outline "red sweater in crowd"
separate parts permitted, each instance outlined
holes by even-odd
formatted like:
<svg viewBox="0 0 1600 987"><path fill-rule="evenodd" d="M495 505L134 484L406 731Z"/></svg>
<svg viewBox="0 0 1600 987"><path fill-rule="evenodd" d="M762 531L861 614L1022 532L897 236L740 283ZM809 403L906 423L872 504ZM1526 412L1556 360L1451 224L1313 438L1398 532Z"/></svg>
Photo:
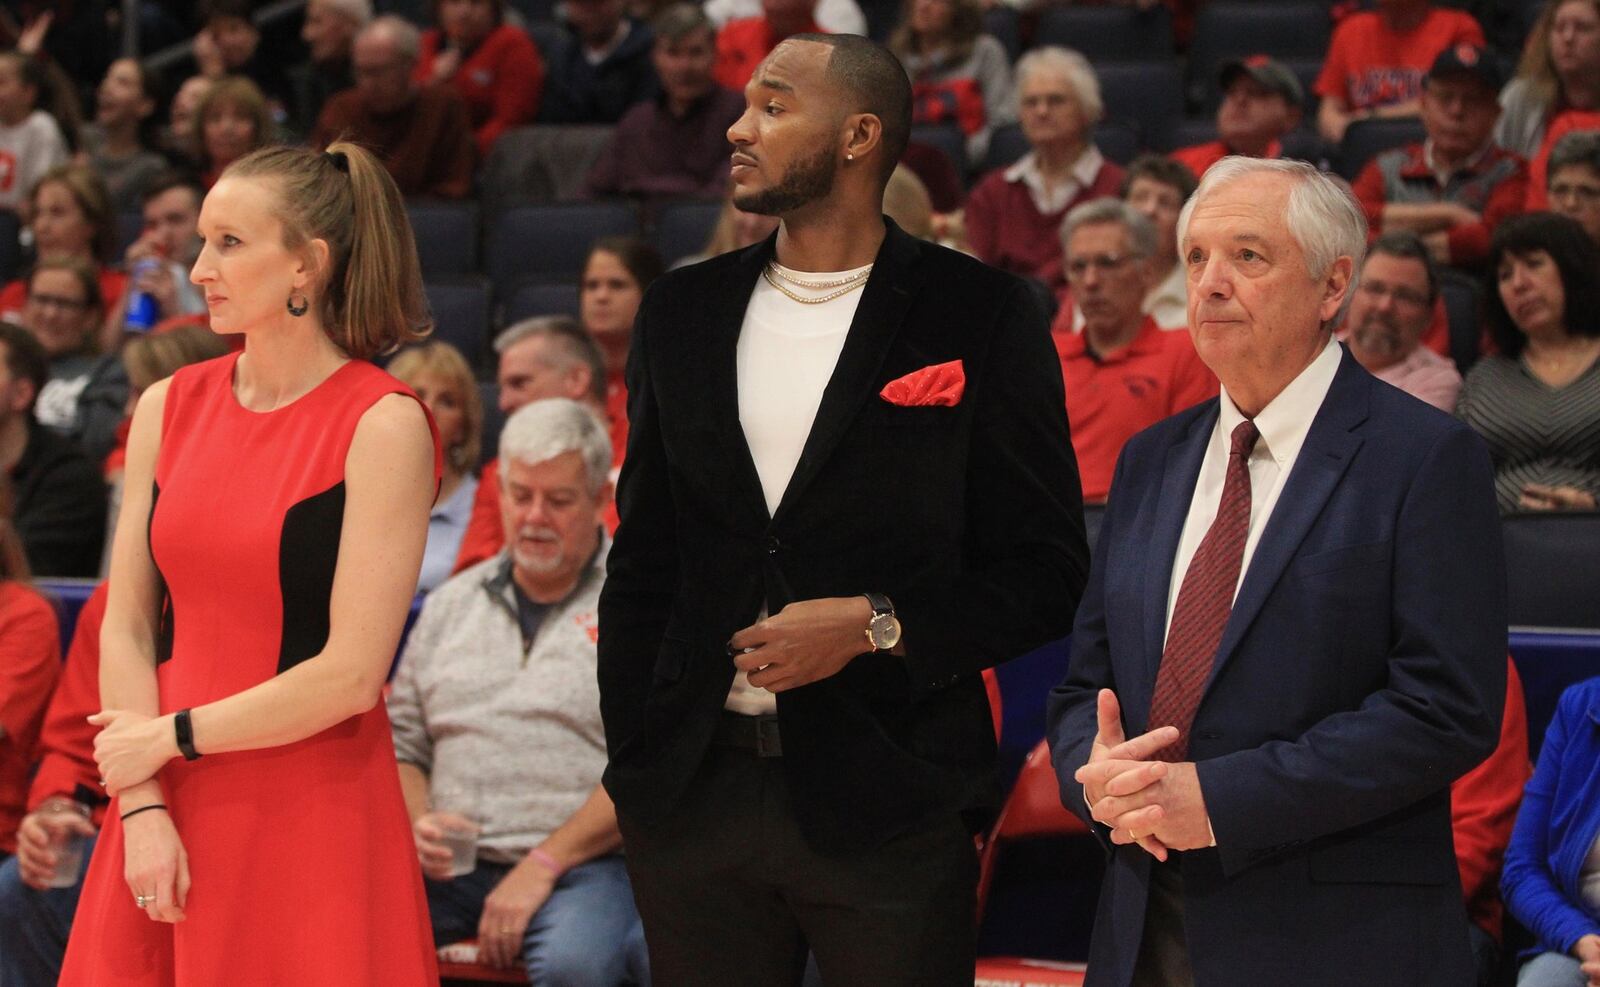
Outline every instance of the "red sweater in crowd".
<svg viewBox="0 0 1600 987"><path fill-rule="evenodd" d="M1060 228L1067 213L1077 205L1098 198L1117 195L1124 176L1123 168L1108 160L1101 165L1092 181L1061 209L1041 214L1025 181L1007 179L1008 167L992 171L973 188L967 199L965 221L968 243L975 255L988 264L1016 274L1032 277L1055 289L1062 281Z"/></svg>
<svg viewBox="0 0 1600 987"><path fill-rule="evenodd" d="M719 86L741 94L758 65L787 35L779 35L773 31L768 20L764 16L731 20L721 28L716 38L717 59L713 74ZM825 33L813 20L796 33Z"/></svg>
<svg viewBox="0 0 1600 987"><path fill-rule="evenodd" d="M509 127L532 122L538 110L546 70L537 50L525 31L510 25L500 25L464 57L449 81L466 103L480 155L486 157L500 134ZM413 77L425 83L432 78L435 60L446 46L438 29L423 32L420 54Z"/></svg>
<svg viewBox="0 0 1600 987"><path fill-rule="evenodd" d="M0 730L0 849L12 854L16 849L16 829L24 814L29 776L46 708L60 670L60 631L54 608L42 595L23 582L8 580L0 583Z"/></svg>
<svg viewBox="0 0 1600 987"><path fill-rule="evenodd" d="M64 797L94 804L95 823L98 827L107 802L101 797L92 743L99 729L87 722L87 718L101 709L99 698L100 636L107 601L107 583L99 584L78 614L76 628L55 693L46 712L38 746L39 765L26 801L30 812L51 797Z"/></svg>
<svg viewBox="0 0 1600 987"><path fill-rule="evenodd" d="M1459 169L1442 187L1427 160L1422 142L1380 153L1365 165L1352 187L1369 223L1369 237L1376 238L1383 230L1382 214L1385 204L1456 203L1479 214L1480 221L1452 227L1447 232L1450 264L1479 264L1488 257L1491 235L1502 220L1523 211L1528 185L1528 170L1521 158L1490 143L1471 165Z"/></svg>

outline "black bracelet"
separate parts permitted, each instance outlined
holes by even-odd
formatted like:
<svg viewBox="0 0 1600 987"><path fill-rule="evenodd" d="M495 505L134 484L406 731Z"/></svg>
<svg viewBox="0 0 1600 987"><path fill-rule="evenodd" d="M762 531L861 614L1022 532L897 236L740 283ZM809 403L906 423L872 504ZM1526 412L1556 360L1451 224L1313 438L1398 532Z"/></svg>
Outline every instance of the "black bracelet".
<svg viewBox="0 0 1600 987"><path fill-rule="evenodd" d="M161 809L165 810L167 806L163 804L157 803L140 807L121 814L120 819L124 821L140 813L156 809Z"/></svg>
<svg viewBox="0 0 1600 987"><path fill-rule="evenodd" d="M194 745L193 734L190 709L186 708L177 712L174 717L176 745L185 759L190 762L197 759L201 756Z"/></svg>

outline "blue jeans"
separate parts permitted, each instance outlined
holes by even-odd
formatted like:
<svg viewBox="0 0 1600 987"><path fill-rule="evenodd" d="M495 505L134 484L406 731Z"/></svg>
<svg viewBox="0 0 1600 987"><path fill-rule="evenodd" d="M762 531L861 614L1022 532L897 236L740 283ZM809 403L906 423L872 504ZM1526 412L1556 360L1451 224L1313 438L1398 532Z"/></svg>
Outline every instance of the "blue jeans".
<svg viewBox="0 0 1600 987"><path fill-rule="evenodd" d="M1587 979L1581 971L1579 961L1569 955L1555 952L1545 952L1537 955L1522 967L1517 978L1517 987L1587 987Z"/></svg>
<svg viewBox="0 0 1600 987"><path fill-rule="evenodd" d="M650 987L647 952L626 869L621 856L610 856L579 865L562 875L549 899L534 915L526 930L521 957L533 987L618 987L625 984ZM443 882L425 880L435 943L440 946L476 936L485 900L511 867L480 860L472 873Z"/></svg>
<svg viewBox="0 0 1600 987"><path fill-rule="evenodd" d="M78 903L83 876L80 872L78 883L68 888L38 891L22 883L16 858L12 857L0 865L0 983L7 987L53 987L57 984L72 922ZM88 837L83 857L86 866L93 853L95 837Z"/></svg>

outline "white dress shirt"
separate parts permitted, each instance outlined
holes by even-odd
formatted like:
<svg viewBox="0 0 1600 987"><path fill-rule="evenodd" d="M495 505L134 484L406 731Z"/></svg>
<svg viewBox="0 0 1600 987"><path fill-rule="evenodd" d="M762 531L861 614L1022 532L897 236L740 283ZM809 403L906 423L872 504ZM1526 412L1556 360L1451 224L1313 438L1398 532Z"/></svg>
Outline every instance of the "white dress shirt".
<svg viewBox="0 0 1600 987"><path fill-rule="evenodd" d="M1327 395L1342 358L1341 346L1330 339L1320 354L1253 418L1260 435L1250 457L1251 501L1250 521L1235 596L1245 577L1254 552L1316 416ZM1169 587L1166 622L1168 631L1183 577L1219 510L1229 457L1231 431L1245 419L1223 386L1220 393L1220 415L1210 437L1177 550Z"/></svg>

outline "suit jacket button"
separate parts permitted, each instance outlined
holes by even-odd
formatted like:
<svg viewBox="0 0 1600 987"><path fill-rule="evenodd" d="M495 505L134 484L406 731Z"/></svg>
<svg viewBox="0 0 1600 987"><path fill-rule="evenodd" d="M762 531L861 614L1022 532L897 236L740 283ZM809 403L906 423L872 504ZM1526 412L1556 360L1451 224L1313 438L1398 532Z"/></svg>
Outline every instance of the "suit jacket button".
<svg viewBox="0 0 1600 987"><path fill-rule="evenodd" d="M769 555L774 555L778 553L781 547L781 542L774 536L767 538L767 550Z"/></svg>

